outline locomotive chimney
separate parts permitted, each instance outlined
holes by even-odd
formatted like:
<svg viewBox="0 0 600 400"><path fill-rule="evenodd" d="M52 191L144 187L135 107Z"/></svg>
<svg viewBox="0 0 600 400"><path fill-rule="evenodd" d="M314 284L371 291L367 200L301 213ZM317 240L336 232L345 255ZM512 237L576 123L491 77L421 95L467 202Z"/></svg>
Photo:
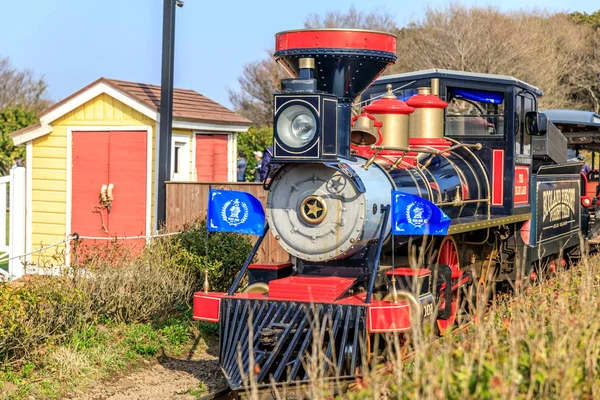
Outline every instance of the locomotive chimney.
<svg viewBox="0 0 600 400"><path fill-rule="evenodd" d="M326 29L309 29L276 33L276 50L274 54L277 61L294 77L303 78L312 61L317 90L332 94L338 97L337 116L337 154L350 159L350 139L351 107L353 100L363 92L386 68L396 61L396 36L380 32L360 30Z"/></svg>

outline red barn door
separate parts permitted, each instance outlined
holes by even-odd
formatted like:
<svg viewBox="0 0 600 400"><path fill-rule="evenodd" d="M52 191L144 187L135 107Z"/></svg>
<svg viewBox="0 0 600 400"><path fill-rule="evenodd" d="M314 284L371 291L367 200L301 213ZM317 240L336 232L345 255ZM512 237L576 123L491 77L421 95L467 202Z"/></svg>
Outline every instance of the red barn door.
<svg viewBox="0 0 600 400"><path fill-rule="evenodd" d="M228 182L228 134L196 134L196 158L195 162L196 168L197 180L203 182Z"/></svg>
<svg viewBox="0 0 600 400"><path fill-rule="evenodd" d="M146 231L147 162L147 131L74 131L73 135L72 150L72 183L71 232L76 232L83 236L97 237L134 236L144 235ZM113 183L113 200L110 211L98 207L101 187ZM145 240L126 241L126 247L140 248Z"/></svg>

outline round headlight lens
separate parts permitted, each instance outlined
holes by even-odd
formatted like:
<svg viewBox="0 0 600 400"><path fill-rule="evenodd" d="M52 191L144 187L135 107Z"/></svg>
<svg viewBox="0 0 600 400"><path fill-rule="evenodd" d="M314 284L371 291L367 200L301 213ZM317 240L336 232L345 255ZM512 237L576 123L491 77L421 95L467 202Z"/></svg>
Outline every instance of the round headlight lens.
<svg viewBox="0 0 600 400"><path fill-rule="evenodd" d="M287 146L293 148L303 147L309 143L315 136L317 129L317 122L312 112L306 107L299 105L293 105L282 111L277 121L277 131L279 139Z"/></svg>
<svg viewBox="0 0 600 400"><path fill-rule="evenodd" d="M306 141L311 139L313 137L316 130L316 122L312 116L308 114L303 113L298 115L292 120L291 129L291 133L297 138L302 141Z"/></svg>

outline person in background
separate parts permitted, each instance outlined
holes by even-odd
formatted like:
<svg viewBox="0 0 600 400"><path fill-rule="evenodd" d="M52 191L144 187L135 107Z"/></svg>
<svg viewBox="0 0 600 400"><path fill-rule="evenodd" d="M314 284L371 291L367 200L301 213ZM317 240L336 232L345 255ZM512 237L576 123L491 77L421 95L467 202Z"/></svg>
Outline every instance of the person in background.
<svg viewBox="0 0 600 400"><path fill-rule="evenodd" d="M269 146L271 147L266 148L264 152L263 153L263 157L260 172L260 181L264 181L267 177L267 175L269 171L269 163L273 156L273 146Z"/></svg>
<svg viewBox="0 0 600 400"><path fill-rule="evenodd" d="M240 152L238 153L237 164L237 181L240 182L244 182L245 180L245 176L247 167L247 163L244 157L245 157L245 153L244 152Z"/></svg>
<svg viewBox="0 0 600 400"><path fill-rule="evenodd" d="M255 157L256 163L256 164L255 168L251 170L251 172L254 176L254 182L260 182L262 181L261 176L261 168L262 164L263 152L259 151L254 151L253 153Z"/></svg>
<svg viewBox="0 0 600 400"><path fill-rule="evenodd" d="M583 164L582 167L581 172L587 176L587 174L591 169L589 165L585 162L585 157L583 154L579 154L578 156L577 154L577 159L579 162Z"/></svg>

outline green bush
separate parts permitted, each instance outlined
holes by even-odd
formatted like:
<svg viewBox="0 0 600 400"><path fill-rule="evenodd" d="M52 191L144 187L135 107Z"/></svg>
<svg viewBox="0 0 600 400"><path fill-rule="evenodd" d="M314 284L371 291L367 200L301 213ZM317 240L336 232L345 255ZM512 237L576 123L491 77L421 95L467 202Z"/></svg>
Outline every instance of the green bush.
<svg viewBox="0 0 600 400"><path fill-rule="evenodd" d="M231 285L235 277L244 263L253 246L248 236L225 232L210 232L208 236L208 267L211 290L216 291L227 291ZM204 281L204 277L207 233L206 228L206 221L201 221L192 224L185 229L183 233L175 238L173 246L175 261L178 265L194 266L200 283Z"/></svg>
<svg viewBox="0 0 600 400"><path fill-rule="evenodd" d="M76 285L72 280L42 276L36 276L21 286L16 285L5 282L0 283L0 361L22 358L42 343L60 341L69 337L92 317L91 301L86 287L82 285Z"/></svg>
<svg viewBox="0 0 600 400"><path fill-rule="evenodd" d="M74 264L67 277L36 276L21 284L0 282L0 362L28 359L44 349L46 343L54 345L70 341L75 351L97 346L106 337L97 330L97 324L133 324L164 321L173 315L189 310L193 292L203 287L205 265L206 225L201 222L192 225L181 235L159 238L139 252L137 257L126 256L126 245L115 243L102 247L101 252L87 253ZM226 291L243 264L252 246L248 237L229 233L211 233L208 240L209 248L208 268L211 290ZM176 347L186 342L190 335L188 328L180 323L164 326L160 336L164 342ZM152 355L159 351L154 338L147 339L139 329L128 334L128 339L137 354Z"/></svg>
<svg viewBox="0 0 600 400"><path fill-rule="evenodd" d="M248 164L246 172L246 180L251 182L254 181L254 177L251 172L256 166L256 161L253 154L254 151L263 151L267 148L273 145L273 131L272 127L263 127L261 128L251 127L248 131L238 134L237 139L237 146L238 154L243 151L246 156L245 158Z"/></svg>

